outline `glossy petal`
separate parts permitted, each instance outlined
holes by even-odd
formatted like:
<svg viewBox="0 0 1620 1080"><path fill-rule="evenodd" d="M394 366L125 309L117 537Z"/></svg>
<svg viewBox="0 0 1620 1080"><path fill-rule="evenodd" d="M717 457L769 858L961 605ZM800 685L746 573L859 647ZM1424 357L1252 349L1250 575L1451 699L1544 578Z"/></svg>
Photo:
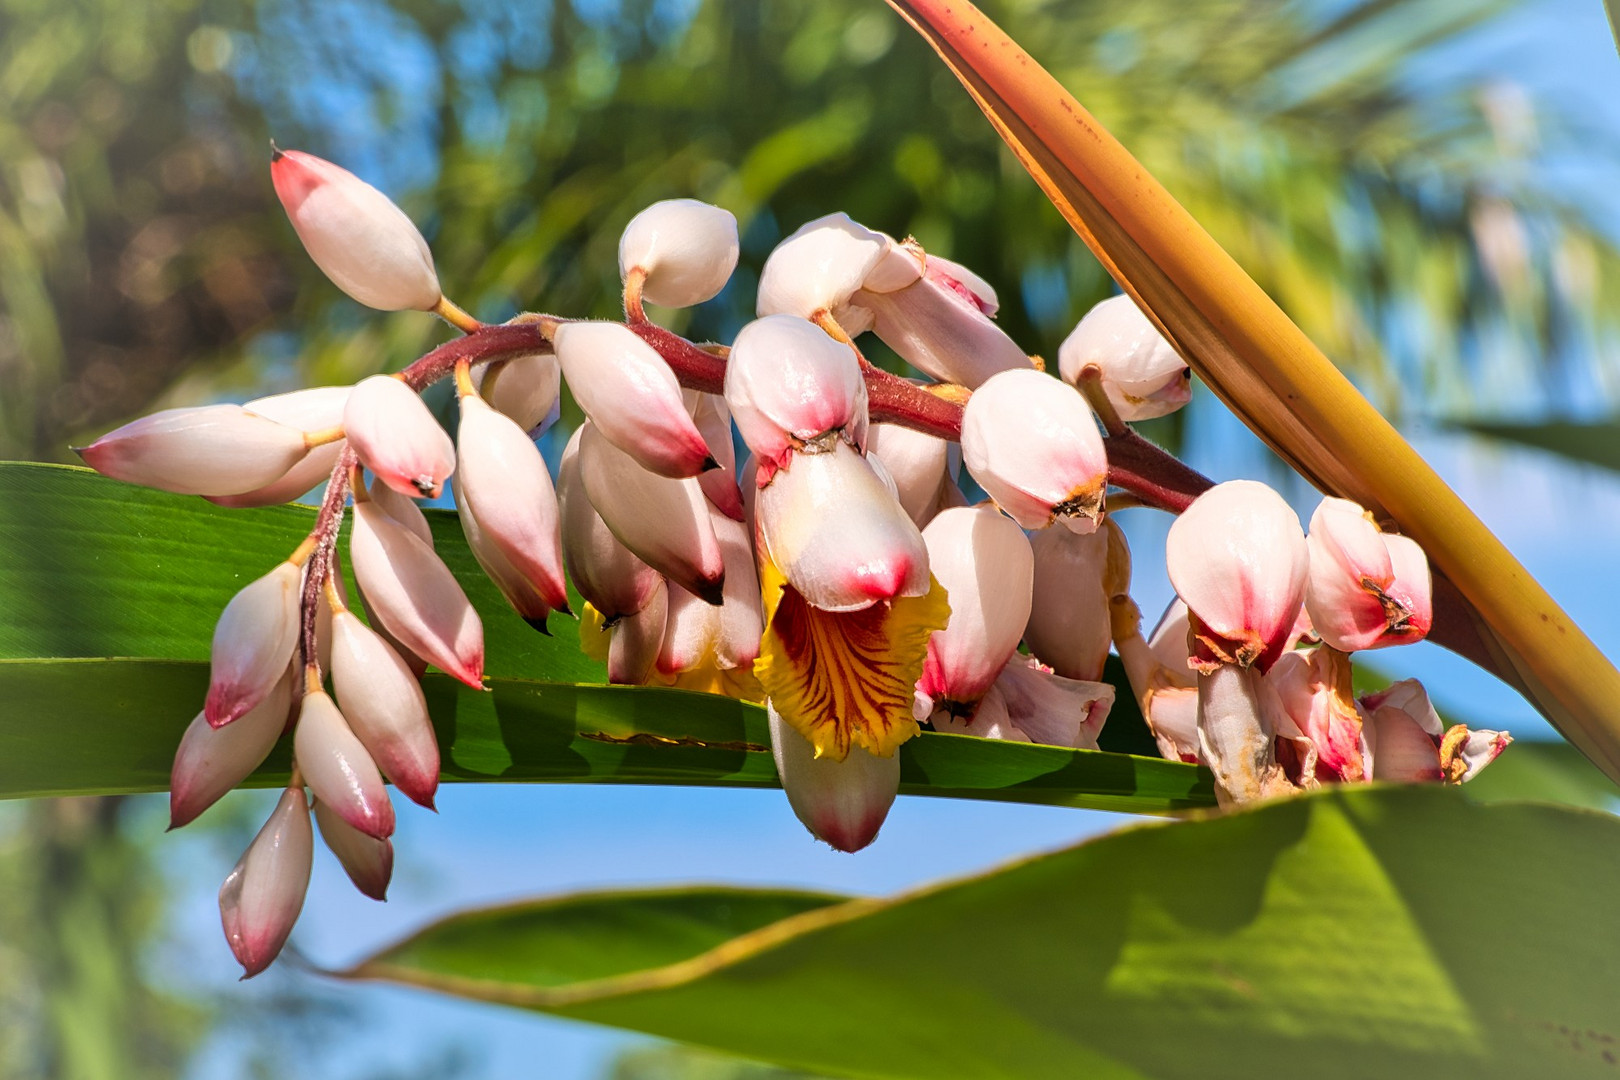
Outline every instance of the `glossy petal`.
<svg viewBox="0 0 1620 1080"><path fill-rule="evenodd" d="M376 374L355 385L344 410L344 424L349 442L363 464L395 491L417 498L436 498L456 465L453 442L417 394L397 378Z"/></svg>
<svg viewBox="0 0 1620 1080"><path fill-rule="evenodd" d="M261 703L231 723L217 728L209 724L202 712L189 725L176 752L171 774L170 795L170 829L188 824L248 776L264 761L283 731L291 702L295 670L291 666Z"/></svg>
<svg viewBox="0 0 1620 1080"><path fill-rule="evenodd" d="M849 444L835 440L831 450L821 453L796 453L756 496L757 529L766 553L808 604L825 611L852 611L902 596L920 596L929 590L928 553L920 532L865 460Z"/></svg>
<svg viewBox="0 0 1620 1080"><path fill-rule="evenodd" d="M1170 527L1165 546L1170 581L1201 625L1194 628L1198 644L1196 659L1202 664L1231 663L1267 670L1284 649L1303 603L1308 567L1307 545L1295 513L1275 491L1258 482L1239 480L1220 484L1201 495Z"/></svg>
<svg viewBox="0 0 1620 1080"><path fill-rule="evenodd" d="M431 253L419 230L387 196L337 165L304 152L277 150L270 167L276 193L310 257L336 285L359 303L381 310L433 310L441 294Z"/></svg>
<svg viewBox="0 0 1620 1080"><path fill-rule="evenodd" d="M667 619L657 663L658 671L669 676L707 663L722 671L742 667L750 668L759 653L763 624L760 589L747 527L716 512L710 517L725 560L724 603L717 607L672 584L669 590Z"/></svg>
<svg viewBox="0 0 1620 1080"><path fill-rule="evenodd" d="M1347 654L1326 646L1312 650L1285 653L1265 676L1275 694L1268 700L1275 701L1316 749L1317 773L1341 782L1361 782L1370 776L1362 720L1354 698Z"/></svg>
<svg viewBox="0 0 1620 1080"><path fill-rule="evenodd" d="M340 612L333 618L332 682L344 719L384 775L410 799L432 809L439 779L440 753L422 689L408 665L388 643L349 612Z"/></svg>
<svg viewBox="0 0 1620 1080"><path fill-rule="evenodd" d="M531 435L548 426L557 416L561 379L560 364L551 350L522 355L473 369L472 376L474 385L494 409L510 418Z"/></svg>
<svg viewBox="0 0 1620 1080"><path fill-rule="evenodd" d="M606 660L610 683L645 686L654 670L667 628L671 591L680 587L667 584L659 577L657 587L641 610L620 620L609 632L612 636Z"/></svg>
<svg viewBox="0 0 1620 1080"><path fill-rule="evenodd" d="M695 477L711 464L710 451L687 410L678 379L657 351L622 323L574 322L558 326L554 336L554 347L570 391L603 436L646 469L666 478Z"/></svg>
<svg viewBox="0 0 1620 1080"><path fill-rule="evenodd" d="M1409 642L1423 638L1432 622L1429 569L1421 548L1407 538L1382 533L1361 506L1347 499L1325 498L1312 515L1309 537L1310 569L1305 601L1312 627L1325 643L1344 652ZM1398 575L1395 561L1398 556L1404 574Z"/></svg>
<svg viewBox="0 0 1620 1080"><path fill-rule="evenodd" d="M902 507L921 530L939 509L944 489L955 486L949 470L949 443L943 439L893 423L872 423L867 432L867 460L880 459L895 482L897 495Z"/></svg>
<svg viewBox="0 0 1620 1080"><path fill-rule="evenodd" d="M1092 534L1078 534L1066 529L1043 529L1030 538L1034 560L1032 603L1023 636L1032 654L1059 674L1071 679L1100 680L1111 643L1109 564L1111 550L1115 561L1125 560L1125 582L1128 587L1128 552L1123 535L1111 518Z"/></svg>
<svg viewBox="0 0 1620 1080"><path fill-rule="evenodd" d="M788 314L761 318L745 326L738 334L728 360L725 379L725 397L742 438L759 461L780 465L791 448L834 431L844 431L858 446L864 442L867 420L867 393L855 351L803 319Z"/></svg>
<svg viewBox="0 0 1620 1080"><path fill-rule="evenodd" d="M299 614L301 569L285 561L238 592L225 607L215 628L210 654L210 683L204 712L208 722L215 727L227 724L251 710L270 693L289 665L300 628Z"/></svg>
<svg viewBox="0 0 1620 1080"><path fill-rule="evenodd" d="M962 433L963 460L971 475L998 504L1025 528L1038 529L1059 522L1079 533L1094 531L1101 514L1108 465L1096 421L1085 399L1073 388L1041 372L1027 369L1004 371L991 377L971 396L964 410Z"/></svg>
<svg viewBox="0 0 1620 1080"><path fill-rule="evenodd" d="M735 267L740 250L736 218L727 210L692 199L675 199L656 202L637 214L624 229L619 246L620 278L626 278L633 267L647 272L642 294L648 302L667 307L687 307L708 301L723 289Z"/></svg>
<svg viewBox="0 0 1620 1080"><path fill-rule="evenodd" d="M1027 658L1015 655L1008 660L996 681L995 688L1004 703L1009 723L1034 743L1097 750L1097 740L1111 710L1115 697L1115 689L1106 682L1069 679L1056 674Z"/></svg>
<svg viewBox="0 0 1620 1080"><path fill-rule="evenodd" d="M874 333L916 368L937 379L975 389L997 372L1033 367L1028 356L988 315L996 309L993 291L987 300L974 291L974 284L989 291L975 275L964 281L965 267L928 256L923 277L907 287L891 292L860 291L851 302L872 312Z"/></svg>
<svg viewBox="0 0 1620 1080"><path fill-rule="evenodd" d="M484 654L482 623L450 571L425 543L404 526L390 518L376 503L364 502L355 505L350 546L351 560L358 583L376 620L406 648L470 686L481 688Z"/></svg>
<svg viewBox="0 0 1620 1080"><path fill-rule="evenodd" d="M266 969L282 949L300 912L309 881L313 852L313 834L303 788L285 790L273 812L224 882L218 895L223 931L235 957L244 969L243 978L249 978Z"/></svg>
<svg viewBox="0 0 1620 1080"><path fill-rule="evenodd" d="M769 713L772 747L779 776L794 813L814 836L841 852L860 851L875 839L899 789L900 767L898 756L881 757L855 747L841 760L817 754L815 748L772 708Z"/></svg>
<svg viewBox="0 0 1620 1080"><path fill-rule="evenodd" d="M276 483L306 455L303 431L257 415L235 404L164 410L124 425L76 451L86 464L107 477L175 493L222 497L242 495Z"/></svg>
<svg viewBox="0 0 1620 1080"><path fill-rule="evenodd" d="M688 389L683 391L683 397L694 422L719 467L707 469L696 478L711 504L732 520L740 522L746 518L738 480L730 410L723 395L706 393Z"/></svg>
<svg viewBox="0 0 1620 1080"><path fill-rule="evenodd" d="M1083 368L1094 365L1099 369L1103 390L1122 420L1137 421L1164 416L1184 406L1191 398L1190 369L1128 295L1118 295L1098 303L1086 314L1059 348L1059 369L1063 380L1078 386Z"/></svg>
<svg viewBox="0 0 1620 1080"><path fill-rule="evenodd" d="M378 901L385 901L393 867L394 855L391 840L375 838L352 827L325 804L317 800L312 809L323 841L342 866L353 884L363 895Z"/></svg>
<svg viewBox="0 0 1620 1080"><path fill-rule="evenodd" d="M777 245L762 267L757 296L757 315L788 314L811 320L820 312L833 312L845 305L889 251L890 238L862 227L843 213L833 213L807 223Z"/></svg>
<svg viewBox="0 0 1620 1080"><path fill-rule="evenodd" d="M556 486L560 510L562 550L568 573L582 597L610 624L642 610L662 583L662 576L635 555L616 538L591 503L585 491L579 455L583 427L574 431L562 457Z"/></svg>
<svg viewBox="0 0 1620 1080"><path fill-rule="evenodd" d="M341 425L343 412L351 388L347 386L311 388L253 400L243 405L244 410L307 433L329 429ZM295 500L327 480L345 444L344 439L311 448L280 478L267 485L238 495L208 497L216 504L229 507L252 507L281 504Z"/></svg>
<svg viewBox="0 0 1620 1080"><path fill-rule="evenodd" d="M1029 541L1017 524L991 506L947 510L936 517L923 532L931 572L946 592L951 612L945 628L931 636L918 689L939 703L970 703L985 695L1017 648L1029 616L1034 560Z"/></svg>
<svg viewBox="0 0 1620 1080"><path fill-rule="evenodd" d="M321 691L304 695L294 735L294 752L305 781L316 796L354 828L379 839L385 839L394 832L394 813L377 766L329 695Z"/></svg>

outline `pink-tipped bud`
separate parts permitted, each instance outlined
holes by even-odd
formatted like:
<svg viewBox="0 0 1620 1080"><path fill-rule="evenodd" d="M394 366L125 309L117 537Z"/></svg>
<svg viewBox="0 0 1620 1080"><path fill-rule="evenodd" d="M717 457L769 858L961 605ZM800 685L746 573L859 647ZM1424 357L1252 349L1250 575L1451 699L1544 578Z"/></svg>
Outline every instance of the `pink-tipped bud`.
<svg viewBox="0 0 1620 1080"><path fill-rule="evenodd" d="M833 314L851 335L865 329L871 318L862 311L860 325L849 325L853 320L844 317L843 310L874 269L889 254L890 238L862 227L840 211L808 222L776 246L762 267L757 294L757 315L789 314L808 320L823 312Z"/></svg>
<svg viewBox="0 0 1620 1080"><path fill-rule="evenodd" d="M676 308L700 304L718 295L729 279L739 256L739 239L736 218L727 210L692 199L672 199L654 203L634 216L621 235L618 254L621 278L626 278L634 268L647 274L642 289L646 301L662 306Z"/></svg>
<svg viewBox="0 0 1620 1080"><path fill-rule="evenodd" d="M318 799L312 809L323 841L337 859L359 892L374 900L385 901L393 867L394 851L390 840L376 838L352 827L338 814Z"/></svg>
<svg viewBox="0 0 1620 1080"><path fill-rule="evenodd" d="M1170 526L1165 547L1170 582L1201 625L1194 628L1198 644L1194 657L1202 664L1231 663L1266 671L1286 647L1303 603L1308 566L1308 548L1296 514L1274 490L1255 481L1237 480L1219 484L1197 498Z"/></svg>
<svg viewBox="0 0 1620 1080"><path fill-rule="evenodd" d="M983 280L957 263L926 255L915 246L895 245L919 262L920 277L905 287L881 292L873 279L850 302L872 312L874 333L916 368L939 380L976 388L997 372L1032 368L1029 357L990 317L998 307L995 293Z"/></svg>
<svg viewBox="0 0 1620 1080"><path fill-rule="evenodd" d="M283 731L291 703L295 672L292 666L258 705L227 726L216 728L208 724L202 712L190 723L177 749L171 773L170 802L170 829L188 824L249 775L264 761Z"/></svg>
<svg viewBox="0 0 1620 1080"><path fill-rule="evenodd" d="M707 501L696 479L670 479L647 471L605 437L593 423L583 428L578 452L582 480L587 497L614 536L633 554L673 582L715 604L721 603L725 572L723 555L711 523Z"/></svg>
<svg viewBox="0 0 1620 1080"><path fill-rule="evenodd" d="M1017 524L990 506L946 510L937 516L922 533L932 574L946 590L950 609L947 625L929 638L925 663L916 687L939 704L965 705L981 698L995 681L1017 646L1029 617L1033 576L1033 557L1029 541Z"/></svg>
<svg viewBox="0 0 1620 1080"><path fill-rule="evenodd" d="M175 493L220 497L241 495L277 482L307 454L303 431L247 411L241 406L227 404L166 410L130 422L76 451L88 466L107 477Z"/></svg>
<svg viewBox="0 0 1620 1080"><path fill-rule="evenodd" d="M1037 530L1057 522L1080 534L1093 531L1101 518L1107 473L1106 455L1094 415L1082 395L1072 387L1033 369L1001 371L982 384L968 401L963 414L962 441L964 463L973 477L996 502L1023 527Z"/></svg>
<svg viewBox="0 0 1620 1080"><path fill-rule="evenodd" d="M481 689L484 655L482 623L451 572L424 542L371 501L355 505L350 551L357 582L378 622L407 649L470 686Z"/></svg>
<svg viewBox="0 0 1620 1080"><path fill-rule="evenodd" d="M622 685L645 685L649 680L660 652L666 628L669 605L669 591L680 587L667 584L662 577L657 577L657 586L640 611L622 618L612 627L599 631L611 634L607 663L609 682Z"/></svg>
<svg viewBox="0 0 1620 1080"><path fill-rule="evenodd" d="M929 554L922 535L869 463L849 443L834 439L830 449L817 453L795 452L756 495L757 536L770 559L811 606L826 611L853 611L902 596L921 596L929 590Z"/></svg>
<svg viewBox="0 0 1620 1080"><path fill-rule="evenodd" d="M1064 677L1083 680L1100 680L1112 640L1109 601L1119 583L1110 580L1123 573L1123 586L1129 586L1129 554L1123 534L1111 517L1094 533L1082 535L1063 528L1037 531L1031 539L1034 562L1032 602L1024 637L1032 654Z"/></svg>
<svg viewBox="0 0 1620 1080"><path fill-rule="evenodd" d="M432 809L439 778L440 754L424 694L409 667L388 643L348 611L334 615L331 671L334 690L344 717L384 776L410 799Z"/></svg>
<svg viewBox="0 0 1620 1080"><path fill-rule="evenodd" d="M869 461L875 458L881 461L896 484L896 492L901 505L919 528L925 527L940 508L945 487L955 487L950 471L950 442L894 423L872 423L867 432L867 452Z"/></svg>
<svg viewBox="0 0 1620 1080"><path fill-rule="evenodd" d="M548 470L537 446L517 424L475 395L462 396L458 440L461 470L455 488L455 497L473 552L486 567L489 555L497 554L550 610L569 608L562 559L558 505ZM526 617L535 617L535 613L518 609ZM546 612L537 612L542 621Z"/></svg>
<svg viewBox="0 0 1620 1080"><path fill-rule="evenodd" d="M341 425L343 412L351 386L312 388L256 399L245 404L244 410L304 432L322 431ZM326 480L345 444L343 439L312 448L278 479L267 485L238 495L208 497L215 504L234 508L278 505L295 500Z"/></svg>
<svg viewBox="0 0 1620 1080"><path fill-rule="evenodd" d="M723 514L735 521L745 521L746 517L738 482L730 410L723 396L688 389L683 391L683 397L694 422L718 465L706 470L697 477L700 486L711 504Z"/></svg>
<svg viewBox="0 0 1620 1080"><path fill-rule="evenodd" d="M395 814L377 766L329 695L322 690L304 695L295 729L294 752L303 776L313 793L353 827L373 837L384 839L394 832Z"/></svg>
<svg viewBox="0 0 1620 1080"><path fill-rule="evenodd" d="M804 319L789 315L773 315L753 321L739 332L728 360L725 379L725 398L744 441L759 460L779 466L791 449L831 432L844 432L859 445L863 445L867 423L867 393L855 351Z"/></svg>
<svg viewBox="0 0 1620 1080"><path fill-rule="evenodd" d="M1167 415L1183 407L1191 398L1190 368L1129 296L1119 295L1097 303L1082 319L1059 348L1059 369L1063 380L1078 386L1085 367L1096 366L1104 393L1122 420L1139 421Z"/></svg>
<svg viewBox="0 0 1620 1080"><path fill-rule="evenodd" d="M226 606L216 626L211 647L211 678L204 711L208 723L216 727L230 723L258 705L272 690L290 663L300 626L299 616L301 569L290 563L283 563L239 591Z"/></svg>
<svg viewBox="0 0 1620 1080"><path fill-rule="evenodd" d="M374 475L367 486L367 491L372 501L389 517L403 526L431 549L435 548L435 543L430 525L420 505L415 498L397 491L390 487L379 477Z"/></svg>
<svg viewBox="0 0 1620 1080"><path fill-rule="evenodd" d="M387 196L341 167L305 152L276 150L271 167L274 188L307 253L333 283L359 303L380 310L433 310L442 295L430 250L417 227Z"/></svg>
<svg viewBox="0 0 1620 1080"><path fill-rule="evenodd" d="M561 380L560 365L554 353L548 350L522 355L473 369L472 380L482 397L496 410L512 419L521 428L532 435L549 426L557 418Z"/></svg>
<svg viewBox="0 0 1620 1080"><path fill-rule="evenodd" d="M759 654L760 640L764 629L760 587L747 526L715 512L710 517L725 561L724 603L717 607L676 586L669 591L667 620L657 663L659 672L670 676L709 662L721 670L750 669Z"/></svg>
<svg viewBox="0 0 1620 1080"><path fill-rule="evenodd" d="M655 349L624 324L604 322L572 322L557 327L553 344L571 393L604 437L646 469L663 477L680 478L696 476L714 463L709 449L688 412L677 377Z"/></svg>
<svg viewBox="0 0 1620 1080"><path fill-rule="evenodd" d="M244 969L243 979L253 977L268 967L282 949L301 910L309 880L313 855L313 837L310 816L303 788L285 790L273 812L222 885L218 898L224 934L237 960Z"/></svg>
<svg viewBox="0 0 1620 1080"><path fill-rule="evenodd" d="M575 429L562 455L557 482L563 554L566 568L581 596L610 624L642 610L663 582L661 575L628 550L613 534L589 500L584 488L578 449L584 427Z"/></svg>
<svg viewBox="0 0 1620 1080"><path fill-rule="evenodd" d="M841 762L828 755L816 758L814 747L772 708L768 714L773 752L779 777L795 815L814 836L839 851L855 853L874 841L898 792L901 771L898 754L880 758L855 745Z"/></svg>
<svg viewBox="0 0 1620 1080"><path fill-rule="evenodd" d="M1311 555L1305 601L1312 628L1324 642L1343 653L1422 640L1432 624L1431 581L1427 560L1421 548L1408 538L1382 532L1358 503L1329 497L1321 502L1312 516L1307 543Z"/></svg>
<svg viewBox="0 0 1620 1080"><path fill-rule="evenodd" d="M415 391L393 376L377 375L366 378L354 387L344 410L345 432L360 461L395 491L417 498L436 498L456 465L454 444Z"/></svg>

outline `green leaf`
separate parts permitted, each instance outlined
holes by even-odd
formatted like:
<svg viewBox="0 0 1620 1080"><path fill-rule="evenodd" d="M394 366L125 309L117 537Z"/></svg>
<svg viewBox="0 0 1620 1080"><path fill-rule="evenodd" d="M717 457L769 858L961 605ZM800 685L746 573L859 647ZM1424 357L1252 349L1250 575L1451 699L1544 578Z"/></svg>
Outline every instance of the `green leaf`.
<svg viewBox="0 0 1620 1080"><path fill-rule="evenodd" d="M1480 805L1447 788L1370 788L1330 791L1185 823L1130 829L980 876L892 899L811 908L696 952L740 917L723 903L707 931L685 925L713 903L713 890L695 892L688 907L666 893L646 898L657 910L677 906L683 923L677 944L664 943L652 920L625 917L623 894L455 915L341 973L346 977L388 980L660 1035L776 1063L840 1075L890 1078L1239 1080L1305 1074L1314 1078L1614 1076L1620 1041L1613 1005L1613 972L1620 968L1620 923L1603 916L1620 888L1620 818L1527 803ZM596 942L619 934L609 959L566 947L569 932Z"/></svg>
<svg viewBox="0 0 1620 1080"><path fill-rule="evenodd" d="M237 589L287 556L313 525L313 512L306 506L227 511L205 502L121 484L73 467L0 464L0 596L0 697L12 714L38 720L0 727L0 797L165 790L174 747L205 696L209 641L219 612ZM429 512L437 548L483 616L492 693L478 693L435 674L424 681L441 746L445 780L775 785L764 710L732 699L665 689L602 686L603 667L580 654L574 621L554 615L555 637L541 636L511 612L468 553L454 513ZM1157 813L1207 806L1214 800L1208 771L1154 758L928 734L909 743L902 759L903 792ZM1142 748L1146 728L1127 691L1116 706L1111 747ZM283 745L250 782L259 785L284 783L289 759Z"/></svg>
<svg viewBox="0 0 1620 1080"><path fill-rule="evenodd" d="M1517 740L1502 755L1468 784L1466 790L1470 798L1481 802L1534 800L1611 811L1620 799L1620 788L1571 745L1562 742Z"/></svg>
<svg viewBox="0 0 1620 1080"><path fill-rule="evenodd" d="M1551 422L1523 424L1467 422L1455 425L1461 429L1492 438L1551 452L1567 459L1620 472L1620 418L1595 423Z"/></svg>

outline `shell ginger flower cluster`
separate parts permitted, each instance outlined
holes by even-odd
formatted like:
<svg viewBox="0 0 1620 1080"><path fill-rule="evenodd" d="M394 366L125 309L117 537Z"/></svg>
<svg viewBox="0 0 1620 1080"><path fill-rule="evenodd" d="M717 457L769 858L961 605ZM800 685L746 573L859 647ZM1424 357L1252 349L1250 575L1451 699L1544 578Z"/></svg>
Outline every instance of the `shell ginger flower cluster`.
<svg viewBox="0 0 1620 1080"><path fill-rule="evenodd" d="M171 821L184 826L255 770L290 727L294 764L286 792L219 892L223 930L248 976L265 969L287 941L309 884L315 826L361 892L381 900L391 877L395 812L386 785L431 808L439 777L438 745L419 679L428 667L481 689L485 653L481 619L438 554L419 501L452 492L469 549L516 613L540 630L579 593L578 635L615 683L681 687L763 703L781 781L794 811L815 836L846 852L873 841L900 787L899 747L922 729L1093 750L1116 696L1103 665L1115 649L1164 755L1209 766L1223 800L1239 802L1328 783L1384 779L1462 782L1500 752L1507 735L1444 727L1415 681L1357 698L1350 687L1350 653L1422 639L1433 620L1424 552L1342 499L1325 499L1306 533L1280 495L1248 480L1214 485L1136 434L1127 422L1164 415L1189 400L1188 366L1128 296L1099 303L1060 347L1057 378L999 328L995 291L971 270L835 213L808 223L778 244L759 272L757 316L728 346L693 344L650 320L645 308L699 305L728 285L739 256L737 221L725 210L688 199L654 203L627 224L619 247L625 321L586 321L532 314L485 326L444 297L426 240L389 198L338 166L301 152L275 152L273 185L308 253L337 287L372 309L434 312L465 334L393 374L251 401L161 412L119 428L80 452L107 476L238 507L285 503L327 484L307 540L229 601L214 631L208 695L175 754ZM1108 503L1175 512L1166 558L1179 601L1148 637L1129 594L1131 557ZM552 475L534 439L554 419L563 382L586 415ZM460 410L454 439L431 416L418 392L453 378ZM924 376L913 382L869 365L858 341L871 332ZM349 519L352 592L335 555L344 519ZM963 493L963 468L984 502Z"/></svg>

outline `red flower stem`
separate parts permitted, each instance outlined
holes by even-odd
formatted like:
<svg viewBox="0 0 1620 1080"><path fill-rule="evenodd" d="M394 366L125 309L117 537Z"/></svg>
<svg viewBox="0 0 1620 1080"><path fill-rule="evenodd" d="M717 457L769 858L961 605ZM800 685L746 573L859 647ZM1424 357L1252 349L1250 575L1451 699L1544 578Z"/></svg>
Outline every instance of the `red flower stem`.
<svg viewBox="0 0 1620 1080"><path fill-rule="evenodd" d="M301 600L301 651L305 669L314 668L319 676L316 642L316 619L319 604L324 603L324 586L336 568L336 547L350 485L351 471L358 462L354 451L346 445L334 466L319 510L313 535L316 541L315 548L307 565Z"/></svg>

